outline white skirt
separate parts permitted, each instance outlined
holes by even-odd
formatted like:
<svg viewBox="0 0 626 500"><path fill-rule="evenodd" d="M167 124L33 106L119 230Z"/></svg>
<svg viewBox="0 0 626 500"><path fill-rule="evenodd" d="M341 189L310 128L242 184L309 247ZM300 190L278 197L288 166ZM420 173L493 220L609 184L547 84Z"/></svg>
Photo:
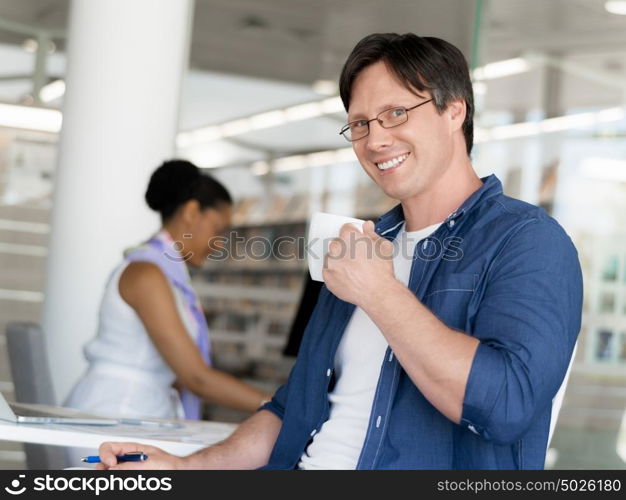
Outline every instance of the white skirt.
<svg viewBox="0 0 626 500"><path fill-rule="evenodd" d="M90 367L86 374L73 389L65 403L65 406L75 408L85 412L114 417L184 418L184 413L178 392L171 385L171 377L164 377L157 374L119 365L96 363Z"/></svg>

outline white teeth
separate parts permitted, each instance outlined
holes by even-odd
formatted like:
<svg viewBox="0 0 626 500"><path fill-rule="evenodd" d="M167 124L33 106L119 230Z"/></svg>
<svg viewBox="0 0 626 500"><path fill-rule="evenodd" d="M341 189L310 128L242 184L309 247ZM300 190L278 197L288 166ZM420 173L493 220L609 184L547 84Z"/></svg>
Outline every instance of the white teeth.
<svg viewBox="0 0 626 500"><path fill-rule="evenodd" d="M385 170L393 167L398 165L404 161L408 157L408 153L403 155L399 156L388 161L381 163L377 163L377 167L381 170Z"/></svg>

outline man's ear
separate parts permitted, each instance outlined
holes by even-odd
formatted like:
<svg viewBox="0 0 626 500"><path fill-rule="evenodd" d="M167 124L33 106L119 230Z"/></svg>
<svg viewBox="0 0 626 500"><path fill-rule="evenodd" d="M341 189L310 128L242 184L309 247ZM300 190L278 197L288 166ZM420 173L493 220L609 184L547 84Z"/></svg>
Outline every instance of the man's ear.
<svg viewBox="0 0 626 500"><path fill-rule="evenodd" d="M452 130L455 131L461 129L466 116L466 105L465 100L461 99L457 99L449 102L447 106L447 111L450 117Z"/></svg>

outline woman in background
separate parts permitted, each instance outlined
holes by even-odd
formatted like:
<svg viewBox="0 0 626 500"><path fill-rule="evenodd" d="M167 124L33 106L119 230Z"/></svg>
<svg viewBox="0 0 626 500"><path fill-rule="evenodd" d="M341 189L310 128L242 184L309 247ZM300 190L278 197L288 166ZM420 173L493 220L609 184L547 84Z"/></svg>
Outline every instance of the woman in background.
<svg viewBox="0 0 626 500"><path fill-rule="evenodd" d="M254 412L269 396L225 373L211 367L207 323L195 293L191 287L187 264L200 268L210 254L220 249L219 238L230 227L232 200L226 189L214 179L204 174L189 161L175 160L166 162L152 174L145 197L148 207L160 213L162 224L161 230L143 245L127 251L121 264L112 271L101 303L98 332L95 338L87 344L84 351L89 364L88 370L71 392L65 405L94 413L122 416L201 419L201 400L233 409Z"/></svg>

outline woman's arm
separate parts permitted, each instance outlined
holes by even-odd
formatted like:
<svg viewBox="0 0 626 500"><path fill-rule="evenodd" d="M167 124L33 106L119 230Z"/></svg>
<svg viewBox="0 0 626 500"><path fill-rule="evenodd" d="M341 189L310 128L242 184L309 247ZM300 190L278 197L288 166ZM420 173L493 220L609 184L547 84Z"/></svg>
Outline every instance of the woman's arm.
<svg viewBox="0 0 626 500"><path fill-rule="evenodd" d="M230 375L207 366L180 318L173 295L166 277L156 265L146 262L131 262L122 274L119 281L119 292L124 301L136 311L156 348L176 375L179 383L195 394L209 402L234 409L254 412L269 396Z"/></svg>

